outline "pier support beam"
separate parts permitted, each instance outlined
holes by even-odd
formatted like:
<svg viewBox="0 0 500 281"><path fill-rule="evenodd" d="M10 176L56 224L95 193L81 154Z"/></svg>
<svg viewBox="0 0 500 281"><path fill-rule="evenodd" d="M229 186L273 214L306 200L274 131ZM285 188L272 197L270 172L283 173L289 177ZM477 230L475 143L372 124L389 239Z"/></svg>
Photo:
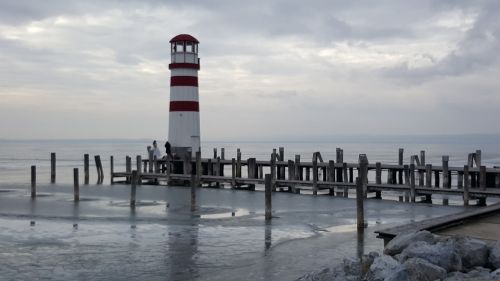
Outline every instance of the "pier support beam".
<svg viewBox="0 0 500 281"><path fill-rule="evenodd" d="M357 230L361 230L365 228L364 215L364 201L363 186L362 181L358 176L356 179L356 199L357 219Z"/></svg>
<svg viewBox="0 0 500 281"><path fill-rule="evenodd" d="M271 176L270 174L266 174L265 177L265 220L267 220L268 221L272 219L272 183Z"/></svg>
<svg viewBox="0 0 500 281"><path fill-rule="evenodd" d="M77 202L80 200L79 195L80 195L79 188L79 172L78 168L74 168L73 170L74 180L74 201Z"/></svg>
<svg viewBox="0 0 500 281"><path fill-rule="evenodd" d="M56 154L57 153L53 152L51 154L51 182L53 185L56 181Z"/></svg>
<svg viewBox="0 0 500 281"><path fill-rule="evenodd" d="M36 198L36 192L37 194L36 185L36 166L32 165L34 166L31 166L31 197L32 199Z"/></svg>
<svg viewBox="0 0 500 281"><path fill-rule="evenodd" d="M84 154L84 184L87 185L89 184L89 171L89 154Z"/></svg>

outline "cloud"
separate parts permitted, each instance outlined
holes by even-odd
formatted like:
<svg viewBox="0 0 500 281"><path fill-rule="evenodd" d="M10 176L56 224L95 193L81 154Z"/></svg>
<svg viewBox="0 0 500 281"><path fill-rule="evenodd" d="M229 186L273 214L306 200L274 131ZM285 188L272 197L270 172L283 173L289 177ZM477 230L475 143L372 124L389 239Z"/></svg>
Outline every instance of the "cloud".
<svg viewBox="0 0 500 281"><path fill-rule="evenodd" d="M409 1L382 0L376 2L316 0L307 2L295 0L259 1L137 1L12 1L0 1L0 119L18 115L16 122L0 122L0 131L15 137L130 137L129 123L141 126L141 135L166 136L168 120L170 38L180 33L191 33L200 40L201 70L199 74L203 138L240 136L279 135L299 134L386 133L436 133L452 130L456 133L470 132L470 128L454 127L456 123L471 124L472 120L479 121L481 113L500 104L495 94L500 87L495 78L500 72L498 57L500 27L499 4L494 0L466 1L413 0ZM473 128L474 132L486 132L500 128L496 123L488 119ZM84 122L87 116L99 116L103 121ZM475 118L462 114L470 104ZM46 128L54 124L55 128L45 131L38 129L41 123ZM229 129L245 127L244 133Z"/></svg>

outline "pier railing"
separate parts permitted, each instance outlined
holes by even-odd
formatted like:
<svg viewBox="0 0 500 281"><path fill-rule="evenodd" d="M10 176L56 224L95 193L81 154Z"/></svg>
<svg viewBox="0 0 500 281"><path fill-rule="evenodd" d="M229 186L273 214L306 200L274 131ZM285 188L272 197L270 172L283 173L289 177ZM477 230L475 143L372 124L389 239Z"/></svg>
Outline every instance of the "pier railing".
<svg viewBox="0 0 500 281"><path fill-rule="evenodd" d="M258 160L254 158L242 159L240 150L238 148L236 158L225 159L224 149L219 157L215 148L213 158L202 158L199 152L192 156L188 155L183 159L155 159L150 152L146 160L137 155L136 162L137 180L139 184L190 184L191 174L195 175L196 185L206 187L220 187L226 183L233 189L255 190L256 185L264 185L265 174L270 174L272 191L278 190L295 193L310 192L315 195L326 194L333 196L349 197L356 194L350 190L356 189L355 178L360 178L364 197L382 198L382 192L390 192L390 197L399 194L399 201L432 203L433 195L441 195L443 204L448 204L448 196L462 196L464 205L468 205L470 200L475 200L478 205L485 205L487 197L500 197L500 168L481 166L481 150L469 154L467 165L455 167L449 166L449 156L443 156L441 165L425 164L425 151L410 157L410 164L403 163L403 149L399 149L398 164L370 163L366 155L360 154L357 164L343 162L343 149L336 149L336 160L323 161L320 151L313 153L311 162L302 162L299 155L295 155L295 159L284 161L284 148L279 148L278 152L274 149L268 160ZM132 158L126 156L126 171L115 172L113 166L113 157L111 157L111 183L130 183L132 176Z"/></svg>

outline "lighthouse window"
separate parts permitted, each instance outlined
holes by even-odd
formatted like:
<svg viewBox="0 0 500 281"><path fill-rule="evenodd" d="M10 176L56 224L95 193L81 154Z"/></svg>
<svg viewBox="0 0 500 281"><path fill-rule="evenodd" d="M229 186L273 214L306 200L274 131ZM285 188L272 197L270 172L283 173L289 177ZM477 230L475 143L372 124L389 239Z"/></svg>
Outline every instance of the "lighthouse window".
<svg viewBox="0 0 500 281"><path fill-rule="evenodd" d="M190 53L194 52L194 48L192 47L194 47L192 42L186 42L186 52L190 52Z"/></svg>
<svg viewBox="0 0 500 281"><path fill-rule="evenodd" d="M185 42L176 42L176 52L184 52L184 45L183 43Z"/></svg>

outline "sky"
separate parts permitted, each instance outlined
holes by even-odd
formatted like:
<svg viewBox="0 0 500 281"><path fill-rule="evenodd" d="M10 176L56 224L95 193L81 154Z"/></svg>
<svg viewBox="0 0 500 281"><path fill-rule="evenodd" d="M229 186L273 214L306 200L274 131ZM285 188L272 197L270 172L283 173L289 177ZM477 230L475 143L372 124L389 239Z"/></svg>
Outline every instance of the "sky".
<svg viewBox="0 0 500 281"><path fill-rule="evenodd" d="M56 0L0 0L0 138L39 139L84 138L166 138L168 133L170 39L178 34L188 33L200 40L199 53L201 60L199 83L202 140L289 138L347 135L399 135L500 133L500 0L391 0L369 1L304 0L248 1L220 0L207 1L103 0L74 1Z"/></svg>

